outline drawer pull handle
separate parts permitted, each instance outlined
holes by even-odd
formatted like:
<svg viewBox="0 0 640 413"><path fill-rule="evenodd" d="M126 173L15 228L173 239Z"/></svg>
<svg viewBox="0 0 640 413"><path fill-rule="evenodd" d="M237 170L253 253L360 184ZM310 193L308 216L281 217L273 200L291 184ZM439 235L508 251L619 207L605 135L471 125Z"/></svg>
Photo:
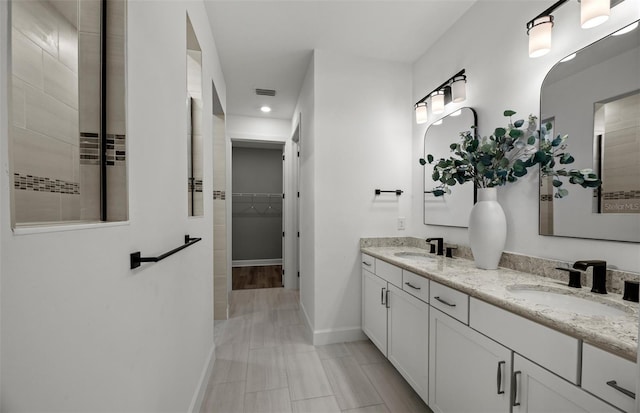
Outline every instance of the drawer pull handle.
<svg viewBox="0 0 640 413"><path fill-rule="evenodd" d="M372 264L365 261L362 261L362 265L363 264L370 267L372 266Z"/></svg>
<svg viewBox="0 0 640 413"><path fill-rule="evenodd" d="M502 368L506 363L505 361L501 361L498 363L497 372L497 394L504 394L505 392L502 388Z"/></svg>
<svg viewBox="0 0 640 413"><path fill-rule="evenodd" d="M520 406L520 402L516 401L517 397L518 389L518 383L517 379L518 375L521 375L521 371L517 371L513 373L513 378L511 392L512 406L515 407Z"/></svg>
<svg viewBox="0 0 640 413"><path fill-rule="evenodd" d="M389 301L389 291L387 288L386 292L386 296L385 299L386 303L386 307L387 309L390 308Z"/></svg>
<svg viewBox="0 0 640 413"><path fill-rule="evenodd" d="M456 304L453 304L447 301L442 299L438 296L434 297L436 300L450 307L456 307Z"/></svg>
<svg viewBox="0 0 640 413"><path fill-rule="evenodd" d="M407 282L404 284L412 288L417 290L421 290L421 287L417 287L413 285L409 282Z"/></svg>
<svg viewBox="0 0 640 413"><path fill-rule="evenodd" d="M385 295L385 292L386 288L381 288L381 305L385 305L384 299Z"/></svg>
<svg viewBox="0 0 640 413"><path fill-rule="evenodd" d="M635 399L637 395L633 392L617 385L617 383L614 379L610 381L606 382L607 385L615 389L629 397Z"/></svg>

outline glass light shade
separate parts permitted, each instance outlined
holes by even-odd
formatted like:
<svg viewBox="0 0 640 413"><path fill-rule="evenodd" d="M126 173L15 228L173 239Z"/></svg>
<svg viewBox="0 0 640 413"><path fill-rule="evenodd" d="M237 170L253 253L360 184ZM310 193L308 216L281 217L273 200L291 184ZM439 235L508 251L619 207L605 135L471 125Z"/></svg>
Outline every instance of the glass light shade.
<svg viewBox="0 0 640 413"><path fill-rule="evenodd" d="M444 92L442 91L438 91L431 95L431 101L432 105L431 107L432 113L437 114L443 113L445 104L444 101Z"/></svg>
<svg viewBox="0 0 640 413"><path fill-rule="evenodd" d="M542 56L548 53L551 48L551 36L553 24L553 16L549 15L550 16L543 16L533 21L528 29L529 41L529 57L533 58Z"/></svg>
<svg viewBox="0 0 640 413"><path fill-rule="evenodd" d="M424 102L423 102L416 104L415 109L416 123L419 124L423 124L427 122L427 104Z"/></svg>
<svg viewBox="0 0 640 413"><path fill-rule="evenodd" d="M610 0L581 0L581 27L584 29L595 27L605 22L609 18L610 12Z"/></svg>
<svg viewBox="0 0 640 413"><path fill-rule="evenodd" d="M452 102L458 103L459 102L463 102L466 98L466 76L460 76L453 79L451 86Z"/></svg>

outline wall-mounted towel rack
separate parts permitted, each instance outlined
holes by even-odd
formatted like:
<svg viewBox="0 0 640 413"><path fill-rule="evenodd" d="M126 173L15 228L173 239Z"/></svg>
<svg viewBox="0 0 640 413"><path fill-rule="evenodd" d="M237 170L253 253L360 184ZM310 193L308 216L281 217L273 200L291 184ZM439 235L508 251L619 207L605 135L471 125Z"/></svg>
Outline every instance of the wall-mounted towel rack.
<svg viewBox="0 0 640 413"><path fill-rule="evenodd" d="M203 238L192 238L188 235L185 235L184 240L184 244L170 251L156 257L141 257L141 252L135 252L130 254L130 268L133 269L138 267L144 262L157 262L162 260L174 254L179 251L188 247L196 243Z"/></svg>
<svg viewBox="0 0 640 413"><path fill-rule="evenodd" d="M403 191L399 189L393 190L387 190L375 189L375 195L379 195L382 193L394 193L398 196L402 194L403 192Z"/></svg>

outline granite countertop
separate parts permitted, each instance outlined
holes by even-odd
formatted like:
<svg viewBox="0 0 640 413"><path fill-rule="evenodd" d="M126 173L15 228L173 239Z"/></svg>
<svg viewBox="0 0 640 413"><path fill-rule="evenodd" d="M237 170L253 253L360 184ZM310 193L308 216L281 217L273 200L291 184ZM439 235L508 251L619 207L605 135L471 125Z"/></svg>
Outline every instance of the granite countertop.
<svg viewBox="0 0 640 413"><path fill-rule="evenodd" d="M362 252L447 286L531 320L547 326L629 360L636 362L638 343L638 304L623 300L621 295L612 293L605 295L591 293L589 288L584 287L580 290L568 287L567 283L538 275L502 268L495 270L485 270L477 268L473 261L460 258L447 258L428 253L425 249L409 246L361 247ZM533 286L537 290L562 292L563 291L603 303L623 311L624 315L586 315L532 302L525 298L518 297L509 290L515 286L526 288ZM408 257L400 257L393 255L399 252L408 252L426 254L434 258L431 262Z"/></svg>

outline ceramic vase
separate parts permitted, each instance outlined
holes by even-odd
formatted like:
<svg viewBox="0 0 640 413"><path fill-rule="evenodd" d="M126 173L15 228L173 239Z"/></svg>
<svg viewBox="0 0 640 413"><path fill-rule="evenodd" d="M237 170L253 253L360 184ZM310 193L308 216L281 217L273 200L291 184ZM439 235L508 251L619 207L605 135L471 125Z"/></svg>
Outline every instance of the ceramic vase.
<svg viewBox="0 0 640 413"><path fill-rule="evenodd" d="M477 268L484 269L497 269L506 241L506 218L503 209L497 201L497 188L479 188L477 191L477 202L471 210L468 229L470 245Z"/></svg>

